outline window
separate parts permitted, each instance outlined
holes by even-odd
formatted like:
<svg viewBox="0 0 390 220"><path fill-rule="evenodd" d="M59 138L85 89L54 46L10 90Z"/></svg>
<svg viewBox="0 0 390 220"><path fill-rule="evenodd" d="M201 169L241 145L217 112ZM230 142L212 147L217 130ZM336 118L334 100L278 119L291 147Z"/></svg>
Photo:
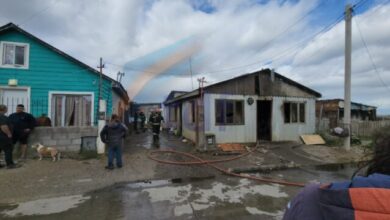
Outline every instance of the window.
<svg viewBox="0 0 390 220"><path fill-rule="evenodd" d="M284 104L284 122L287 123L305 123L305 103L286 102Z"/></svg>
<svg viewBox="0 0 390 220"><path fill-rule="evenodd" d="M240 100L222 100L220 99L215 101L215 112L216 124L219 125L227 125L244 124L244 101Z"/></svg>
<svg viewBox="0 0 390 220"><path fill-rule="evenodd" d="M62 94L53 94L51 97L51 118L54 126L88 126L92 125L92 95Z"/></svg>
<svg viewBox="0 0 390 220"><path fill-rule="evenodd" d="M305 123L305 103L300 103L299 106L299 122L304 123Z"/></svg>
<svg viewBox="0 0 390 220"><path fill-rule="evenodd" d="M4 67L17 68L28 68L28 62L29 46L28 44L9 42L1 42L0 46L1 52L1 64L0 66Z"/></svg>

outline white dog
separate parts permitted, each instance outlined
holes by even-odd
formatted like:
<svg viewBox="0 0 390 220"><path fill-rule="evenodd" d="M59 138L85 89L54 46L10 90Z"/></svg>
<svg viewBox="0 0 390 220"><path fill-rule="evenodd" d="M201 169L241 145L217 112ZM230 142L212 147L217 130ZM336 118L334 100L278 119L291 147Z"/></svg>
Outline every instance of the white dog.
<svg viewBox="0 0 390 220"><path fill-rule="evenodd" d="M37 150L37 152L39 156L39 160L43 160L41 159L45 156L49 156L52 157L52 161L55 162L56 160L59 161L61 156L61 153L54 147L46 147L41 144L35 144L31 146L33 147L32 148Z"/></svg>

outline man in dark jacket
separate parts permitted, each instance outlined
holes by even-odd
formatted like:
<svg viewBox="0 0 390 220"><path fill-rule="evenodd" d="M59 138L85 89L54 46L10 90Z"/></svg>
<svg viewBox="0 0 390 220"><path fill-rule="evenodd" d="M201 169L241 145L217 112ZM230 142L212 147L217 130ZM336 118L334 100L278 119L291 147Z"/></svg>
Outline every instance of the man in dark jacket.
<svg viewBox="0 0 390 220"><path fill-rule="evenodd" d="M7 107L4 105L0 105L0 151L3 150L4 152L5 159L7 168L14 168L18 167L14 164L12 157L13 146L12 141L12 133L10 127L9 121L5 114L7 111Z"/></svg>
<svg viewBox="0 0 390 220"><path fill-rule="evenodd" d="M150 123L152 127L153 137L153 142L158 148L159 146L159 136L161 124L164 120L165 119L161 116L161 112L157 111L155 111L150 115L149 122Z"/></svg>
<svg viewBox="0 0 390 220"><path fill-rule="evenodd" d="M140 121L141 125L140 123L140 127L143 133L144 132L146 131L145 126L146 117L144 113L141 111L139 114Z"/></svg>
<svg viewBox="0 0 390 220"><path fill-rule="evenodd" d="M114 169L113 162L115 156L116 159L116 164L118 168L121 168L123 164L122 163L122 151L124 138L126 134L126 129L122 124L119 119L118 115L113 114L109 123L109 124L104 127L100 134L101 139L103 143L105 143L108 147L108 164L105 168L110 170Z"/></svg>
<svg viewBox="0 0 390 220"><path fill-rule="evenodd" d="M20 104L18 106L17 104L16 112L10 115L9 118L13 131L13 143L14 145L19 142L20 144L21 157L19 157L23 160L26 159L27 154L27 142L29 135L32 131L34 128L36 124L36 120L35 119L31 114L24 112L24 105Z"/></svg>

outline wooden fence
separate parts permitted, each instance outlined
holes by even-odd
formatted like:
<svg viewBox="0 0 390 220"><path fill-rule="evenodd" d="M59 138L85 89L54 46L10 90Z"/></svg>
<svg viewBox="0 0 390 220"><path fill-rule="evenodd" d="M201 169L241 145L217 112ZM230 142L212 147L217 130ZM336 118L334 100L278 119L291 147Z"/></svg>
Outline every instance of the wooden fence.
<svg viewBox="0 0 390 220"><path fill-rule="evenodd" d="M370 121L362 121L352 120L351 123L351 127L352 133L358 136L370 136L378 129L388 126L390 126L390 120ZM330 127L329 126L329 119L325 118L324 117L321 121L317 120L316 123L317 132L320 132L329 131ZM340 121L339 124L340 127L344 127L342 121Z"/></svg>
<svg viewBox="0 0 390 220"><path fill-rule="evenodd" d="M357 135L360 136L370 136L378 129L388 126L390 126L390 120L385 120L381 121L352 121L351 123L351 127L352 133Z"/></svg>

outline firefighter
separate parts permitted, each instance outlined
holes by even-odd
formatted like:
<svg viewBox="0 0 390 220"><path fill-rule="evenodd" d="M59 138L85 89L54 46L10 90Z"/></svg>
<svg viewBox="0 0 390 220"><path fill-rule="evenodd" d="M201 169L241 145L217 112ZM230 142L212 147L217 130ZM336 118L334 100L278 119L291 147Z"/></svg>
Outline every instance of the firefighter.
<svg viewBox="0 0 390 220"><path fill-rule="evenodd" d="M159 111L155 111L150 115L149 122L150 123L152 127L153 137L153 144L157 146L158 148L159 144L159 137L161 122L165 121L163 120L165 119L161 116L161 112Z"/></svg>

